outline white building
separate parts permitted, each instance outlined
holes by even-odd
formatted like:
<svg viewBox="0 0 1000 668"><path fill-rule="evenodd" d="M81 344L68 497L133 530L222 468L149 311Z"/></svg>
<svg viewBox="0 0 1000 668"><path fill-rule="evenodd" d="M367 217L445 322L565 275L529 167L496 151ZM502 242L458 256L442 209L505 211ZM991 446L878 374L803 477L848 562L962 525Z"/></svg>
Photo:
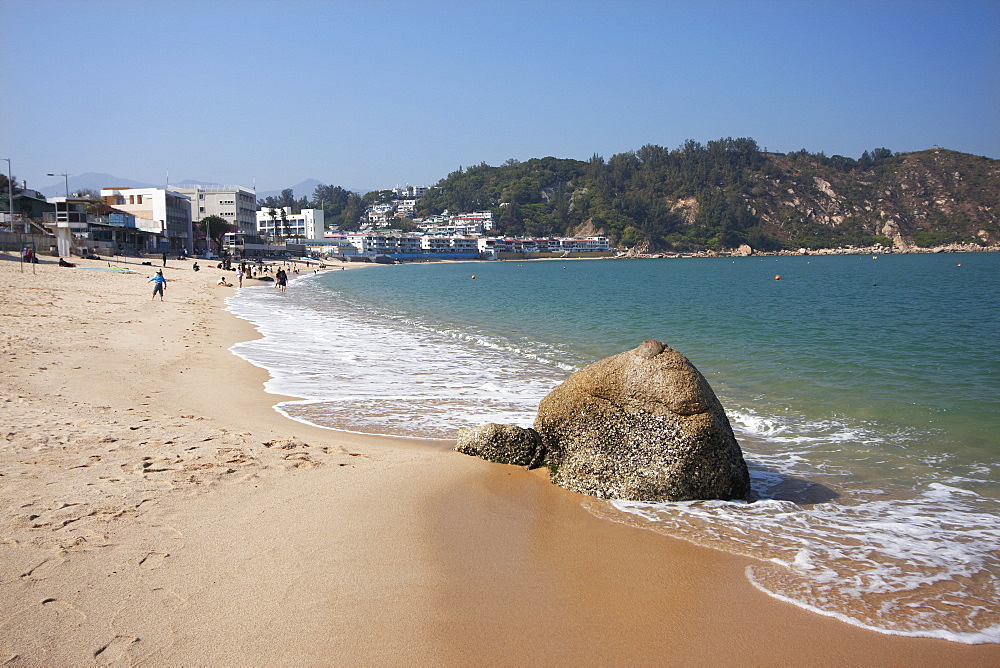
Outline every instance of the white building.
<svg viewBox="0 0 1000 668"><path fill-rule="evenodd" d="M235 227L237 232L247 234L256 234L256 215L257 205L255 191L241 186L192 185L194 186L170 186L170 190L186 195L192 200L192 221L197 222L206 217L214 215L222 218Z"/></svg>
<svg viewBox="0 0 1000 668"><path fill-rule="evenodd" d="M256 212L256 234L285 238L294 237L309 239L322 239L325 232L324 227L325 221L323 209L304 209L299 213L292 213L291 207L275 208L264 207Z"/></svg>
<svg viewBox="0 0 1000 668"><path fill-rule="evenodd" d="M135 219L136 228L159 235L159 249L176 251L183 250L188 253L193 253L193 231L191 209L191 199L186 195L169 190L157 188L107 188L101 190L101 196L108 205L133 215Z"/></svg>
<svg viewBox="0 0 1000 668"><path fill-rule="evenodd" d="M384 226L392 217L394 209L393 205L388 203L380 203L369 206L366 210L366 214L368 222Z"/></svg>
<svg viewBox="0 0 1000 668"><path fill-rule="evenodd" d="M356 233L349 233L345 235L347 241L362 254L418 254L422 252L420 236L398 232L394 233L360 232Z"/></svg>
<svg viewBox="0 0 1000 668"><path fill-rule="evenodd" d="M541 238L507 237L479 237L477 240L479 253L487 257L495 257L500 253L605 253L610 252L610 246L606 237L599 236L589 237Z"/></svg>
<svg viewBox="0 0 1000 668"><path fill-rule="evenodd" d="M464 224L457 225L450 223L446 223L428 224L426 222L416 225L423 233L431 235L460 236L474 236L481 235L484 231L483 227L481 223L468 225Z"/></svg>
<svg viewBox="0 0 1000 668"><path fill-rule="evenodd" d="M610 251L610 247L608 239L603 236L592 236L588 237L572 237L559 239L562 251L579 252L606 252Z"/></svg>
<svg viewBox="0 0 1000 668"><path fill-rule="evenodd" d="M491 231L494 227L493 215L492 211L483 211L481 212L463 213L452 216L452 223L456 225L476 225L481 226L482 231Z"/></svg>
<svg viewBox="0 0 1000 668"><path fill-rule="evenodd" d="M408 186L402 188L398 186L392 189L394 196L398 198L418 198L425 194L429 187L425 186Z"/></svg>
<svg viewBox="0 0 1000 668"><path fill-rule="evenodd" d="M397 215L412 218L417 199L402 199L400 200L395 200L394 202Z"/></svg>

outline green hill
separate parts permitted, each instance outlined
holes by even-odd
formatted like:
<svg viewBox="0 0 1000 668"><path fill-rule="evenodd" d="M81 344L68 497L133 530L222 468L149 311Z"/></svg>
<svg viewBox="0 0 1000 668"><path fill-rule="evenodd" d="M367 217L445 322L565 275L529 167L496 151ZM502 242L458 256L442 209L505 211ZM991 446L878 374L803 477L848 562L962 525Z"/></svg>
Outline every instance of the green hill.
<svg viewBox="0 0 1000 668"><path fill-rule="evenodd" d="M673 150L651 145L604 160L599 155L585 161L548 157L520 162L512 160L498 167L483 164L451 173L418 201L416 214L424 216L450 211L492 210L500 233L511 235L559 235L604 232L615 245L661 251L723 250L747 244L757 250L884 245L900 248L961 243L1000 243L1000 161L938 148L900 155L883 148L864 153L859 159L808 153L776 154L762 152L752 138L724 139L701 144L692 140Z"/></svg>

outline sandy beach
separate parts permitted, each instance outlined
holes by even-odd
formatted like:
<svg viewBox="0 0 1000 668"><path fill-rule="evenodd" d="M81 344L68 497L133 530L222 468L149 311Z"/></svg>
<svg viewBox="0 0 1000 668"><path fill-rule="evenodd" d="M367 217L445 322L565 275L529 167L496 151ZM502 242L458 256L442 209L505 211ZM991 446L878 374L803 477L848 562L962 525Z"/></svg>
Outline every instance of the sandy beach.
<svg viewBox="0 0 1000 668"><path fill-rule="evenodd" d="M222 309L233 288L218 286L219 269L191 270L191 261L167 261L165 301L151 300L153 266L115 262L132 273L111 270L107 261L81 260L76 268L60 268L51 257L32 267L0 253L0 499L6 509L0 525L0 661L13 665L160 664L210 665L313 664L358 665L999 665L1000 647L901 637L867 631L772 599L754 589L743 574L750 561L595 517L584 505L598 502L551 485L544 473L489 463L452 452L451 443L366 436L314 428L285 418L272 409L283 398L263 392L267 373L228 352L231 345L257 336L250 325Z"/></svg>

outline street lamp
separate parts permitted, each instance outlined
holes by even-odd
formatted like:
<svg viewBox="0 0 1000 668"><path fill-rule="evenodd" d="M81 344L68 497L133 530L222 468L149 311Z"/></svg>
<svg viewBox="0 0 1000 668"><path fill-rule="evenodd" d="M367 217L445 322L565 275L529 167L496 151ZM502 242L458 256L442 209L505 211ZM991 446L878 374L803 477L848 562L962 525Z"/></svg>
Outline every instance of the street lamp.
<svg viewBox="0 0 1000 668"><path fill-rule="evenodd" d="M61 175L64 176L65 182L66 191L66 195L67 201L69 197L68 180L68 173L47 173L47 176L57 176Z"/></svg>

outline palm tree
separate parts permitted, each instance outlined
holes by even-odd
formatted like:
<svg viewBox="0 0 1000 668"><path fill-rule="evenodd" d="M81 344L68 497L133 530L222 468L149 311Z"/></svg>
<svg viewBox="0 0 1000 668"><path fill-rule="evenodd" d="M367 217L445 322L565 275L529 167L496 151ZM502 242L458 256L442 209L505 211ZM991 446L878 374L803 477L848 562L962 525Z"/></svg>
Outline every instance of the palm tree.
<svg viewBox="0 0 1000 668"><path fill-rule="evenodd" d="M284 238L289 236L289 232L286 208L282 207L281 212L282 230Z"/></svg>
<svg viewBox="0 0 1000 668"><path fill-rule="evenodd" d="M271 220L272 224L272 228L276 237L280 234L277 224L277 211L275 207L271 206L268 211L268 215Z"/></svg>

